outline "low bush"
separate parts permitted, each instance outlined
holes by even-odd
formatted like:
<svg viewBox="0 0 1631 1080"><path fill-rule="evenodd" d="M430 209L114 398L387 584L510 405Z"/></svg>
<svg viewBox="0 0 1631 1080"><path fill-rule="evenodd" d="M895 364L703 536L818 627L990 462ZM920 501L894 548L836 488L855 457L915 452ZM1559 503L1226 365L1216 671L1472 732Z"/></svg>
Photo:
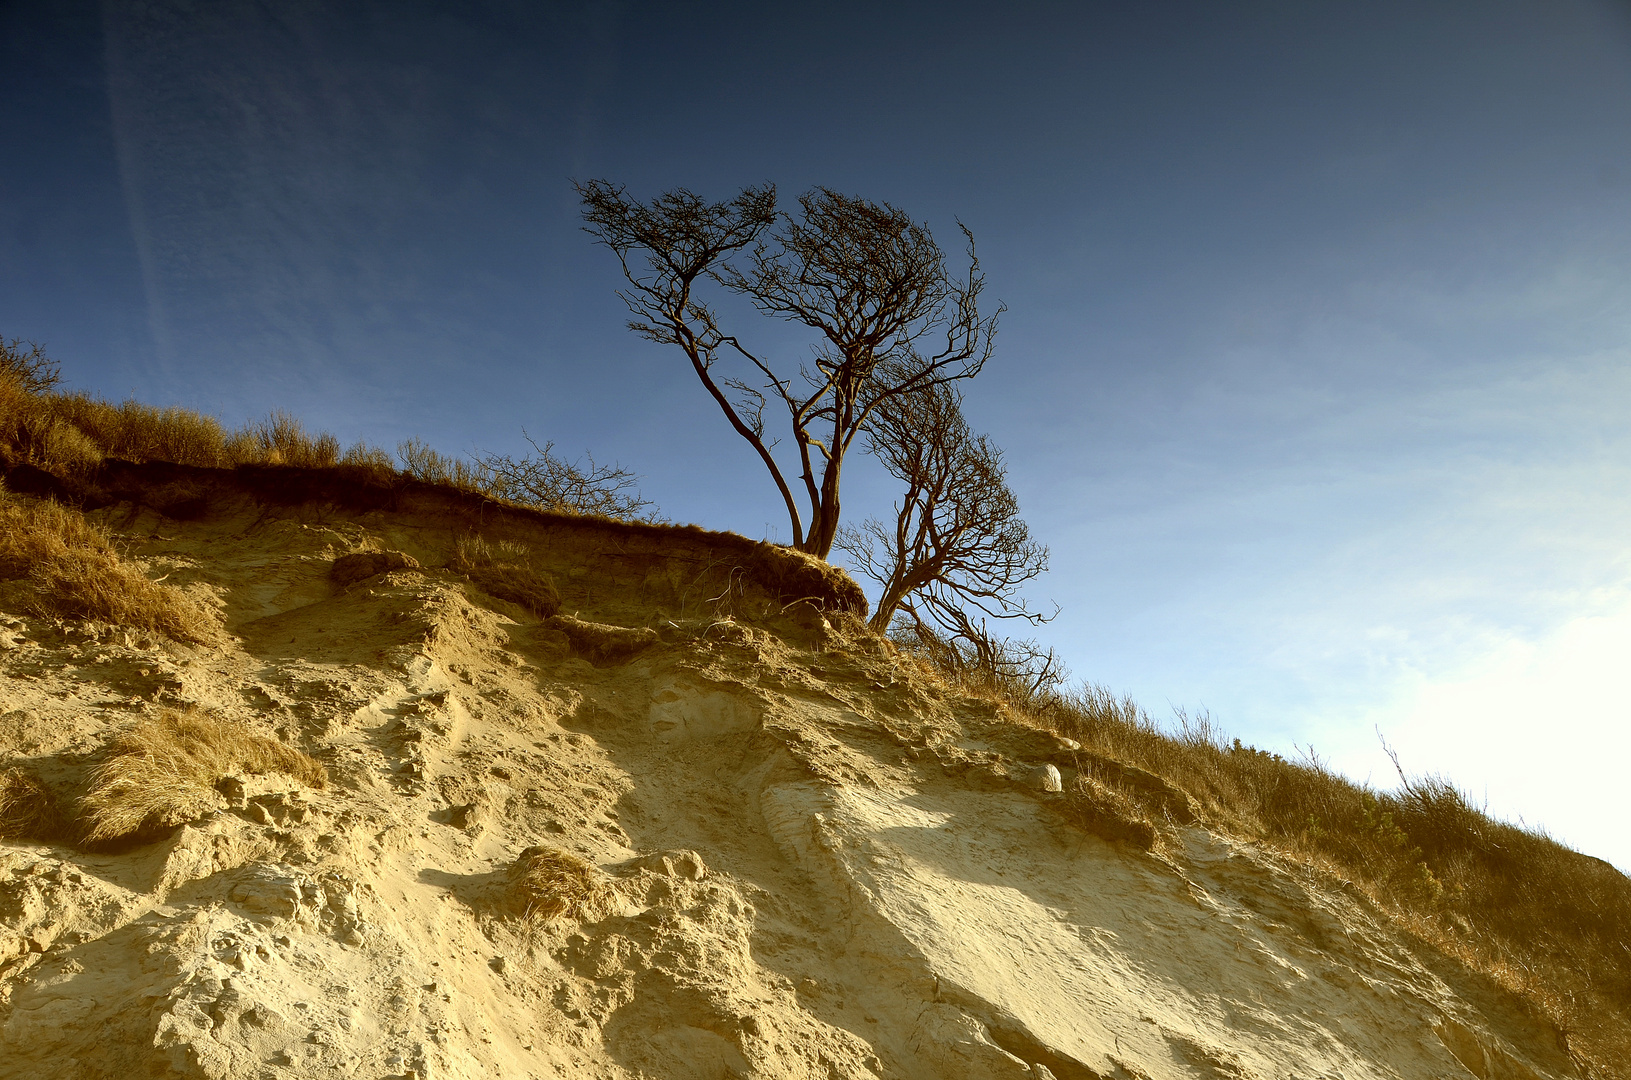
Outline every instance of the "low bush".
<svg viewBox="0 0 1631 1080"><path fill-rule="evenodd" d="M121 560L106 532L87 521L82 514L51 501L18 497L0 490L0 580L22 580L28 584L28 606L40 615L100 621L157 632L180 641L207 641L215 631L215 621L175 587L154 581Z"/></svg>
<svg viewBox="0 0 1631 1080"><path fill-rule="evenodd" d="M282 773L315 788L326 786L327 774L321 763L277 740L256 734L242 723L220 719L197 708L184 711L167 710L156 718L144 719L109 742L101 762L92 769L87 793L79 801L78 815L81 838L88 844L154 837L216 809L224 803L216 785L234 773Z"/></svg>

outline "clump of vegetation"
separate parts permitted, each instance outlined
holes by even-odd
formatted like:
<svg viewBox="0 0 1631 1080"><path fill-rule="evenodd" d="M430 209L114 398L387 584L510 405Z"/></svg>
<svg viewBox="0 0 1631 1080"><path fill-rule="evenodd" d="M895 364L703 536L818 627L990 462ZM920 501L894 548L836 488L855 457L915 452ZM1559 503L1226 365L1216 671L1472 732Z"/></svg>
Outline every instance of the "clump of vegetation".
<svg viewBox="0 0 1631 1080"><path fill-rule="evenodd" d="M220 719L199 708L184 711L166 710L156 718L144 719L112 740L101 763L92 770L88 791L79 802L78 813L82 837L87 844L155 836L200 817L223 804L216 785L232 773L282 773L312 787L321 788L328 782L325 768L313 758L272 738L258 735L242 723Z"/></svg>
<svg viewBox="0 0 1631 1080"><path fill-rule="evenodd" d="M58 365L47 357L38 343L16 339L7 342L4 338L0 338L0 381L15 381L26 391L32 393L41 393L49 390L60 382L60 373Z"/></svg>
<svg viewBox="0 0 1631 1080"><path fill-rule="evenodd" d="M138 463L156 461L211 468L279 464L318 468L344 465L391 469L387 454L361 443L342 454L338 440L332 434L309 435L295 418L275 411L268 419L230 432L215 418L179 407L158 408L133 401L113 403L79 392L67 393L40 387L0 366L0 463L10 466L27 463L66 478L86 475L108 457Z"/></svg>
<svg viewBox="0 0 1631 1080"><path fill-rule="evenodd" d="M1143 850L1150 850L1156 846L1158 834L1155 826L1146 812L1133 799L1093 777L1083 775L1077 777L1066 793L1062 809L1068 818L1086 831L1110 841L1126 841Z"/></svg>
<svg viewBox="0 0 1631 1080"><path fill-rule="evenodd" d="M565 635L574 653L595 664L605 664L625 661L659 641L659 635L654 629L647 627L632 628L591 622L564 615L556 615L548 620L547 625Z"/></svg>
<svg viewBox="0 0 1631 1080"><path fill-rule="evenodd" d="M547 574L534 570L528 563L529 549L524 545L506 541L491 546L480 536L473 535L459 538L450 568L464 575L491 595L520 605L542 618L548 618L560 610L561 598L552 578Z"/></svg>
<svg viewBox="0 0 1631 1080"><path fill-rule="evenodd" d="M1215 830L1266 844L1361 890L1408 933L1517 993L1554 1024L1583 1070L1607 1077L1631 1073L1631 879L1603 861L1578 853L1537 831L1493 819L1442 777L1401 777L1397 791L1377 791L1336 773L1310 750L1296 761L1225 738L1209 716L1178 712L1175 725L1163 728L1132 700L1088 683L1073 690L1033 687L1023 679L998 677L978 683L980 668L958 664L945 673L949 682L994 700L1012 721L1038 727L1081 743L1081 757L1121 763L1129 776L1152 775L1165 783L1106 785L1089 776L1078 780L1061 807L1083 827L1100 835L1171 817L1173 792L1186 793L1196 814Z"/></svg>
<svg viewBox="0 0 1631 1080"><path fill-rule="evenodd" d="M343 469L370 484L391 484L405 476L518 505L555 512L605 516L625 520L655 520L651 503L632 490L636 477L621 467L565 461L546 442L533 456L486 455L471 461L446 457L416 439L399 447L402 469L385 450L360 442L343 451L334 434L308 432L297 418L280 411L231 431L213 417L180 407L158 408L130 400L114 403L80 392L61 392L58 366L35 344L0 339L0 469L31 465L67 482L70 490L88 490L104 461L161 462L204 468L279 465L303 469ZM191 507L186 499L174 499L176 506Z"/></svg>
<svg viewBox="0 0 1631 1080"><path fill-rule="evenodd" d="M607 891L593 866L573 853L548 846L534 846L523 851L509 868L505 894L511 907L527 919L577 918L592 915L604 899Z"/></svg>
<svg viewBox="0 0 1631 1080"><path fill-rule="evenodd" d="M36 777L21 768L0 769L0 840L50 840L62 831L63 819L59 808L50 790Z"/></svg>
<svg viewBox="0 0 1631 1080"><path fill-rule="evenodd" d="M638 477L620 466L598 464L587 454L587 467L580 461L568 461L554 453L553 442L541 445L524 434L536 453L519 457L487 453L472 461L445 456L416 438L402 442L397 453L407 474L426 482L478 493L487 497L550 512L630 520L657 521L653 505L634 489Z"/></svg>
<svg viewBox="0 0 1631 1080"><path fill-rule="evenodd" d="M207 641L214 633L215 621L175 587L152 580L120 559L107 532L92 524L82 514L51 501L20 497L0 491L0 580L23 580L29 587L28 606L41 615L99 621L158 632L179 641Z"/></svg>

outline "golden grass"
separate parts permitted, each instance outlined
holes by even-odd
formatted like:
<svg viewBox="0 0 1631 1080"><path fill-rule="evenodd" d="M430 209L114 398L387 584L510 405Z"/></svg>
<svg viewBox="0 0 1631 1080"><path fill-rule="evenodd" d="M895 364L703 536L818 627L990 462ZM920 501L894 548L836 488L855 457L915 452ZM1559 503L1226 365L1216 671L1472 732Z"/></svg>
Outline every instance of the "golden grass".
<svg viewBox="0 0 1631 1080"><path fill-rule="evenodd" d="M543 619L555 615L561 607L561 599L552 577L529 566L529 551L526 546L510 542L489 545L481 536L471 535L458 539L450 569L462 574L491 595L521 605Z"/></svg>
<svg viewBox="0 0 1631 1080"><path fill-rule="evenodd" d="M1604 1077L1631 1075L1631 878L1540 833L1491 818L1442 777L1404 778L1399 791L1375 791L1334 772L1310 752L1294 761L1224 738L1208 717L1179 714L1173 730L1163 729L1132 701L1090 684L1072 692L1029 693L1013 686L959 687L997 700L1011 720L1080 741L1083 757L1097 756L1161 778L1165 785L1077 781L1062 808L1086 829L1103 835L1130 828L1129 822L1171 819L1174 794L1187 795L1203 822L1230 835L1271 845L1340 882L1353 882L1407 933L1518 994L1555 1026L1583 1070Z"/></svg>
<svg viewBox="0 0 1631 1080"><path fill-rule="evenodd" d="M1106 840L1129 842L1143 850L1150 850L1156 846L1158 835L1155 825L1134 799L1093 777L1078 775L1066 792L1060 809L1077 826Z"/></svg>
<svg viewBox="0 0 1631 1080"><path fill-rule="evenodd" d="M593 865L570 852L546 846L534 846L523 851L509 869L505 895L512 909L529 919L577 918L595 915L608 893Z"/></svg>
<svg viewBox="0 0 1631 1080"><path fill-rule="evenodd" d="M196 819L222 805L217 786L222 779L236 772L285 774L312 787L322 788L328 782L325 768L313 758L278 741L257 734L241 723L221 719L196 708L185 711L165 710L158 718L144 719L111 741L101 762L92 770L88 792L80 799L78 814L83 841L92 844L133 837L149 837Z"/></svg>
<svg viewBox="0 0 1631 1080"><path fill-rule="evenodd" d="M41 615L101 621L160 633L175 639L194 642L208 640L214 632L214 620L175 587L153 581L120 559L107 533L86 520L82 514L51 501L22 498L0 491L0 580L26 580L31 587L30 606Z"/></svg>
<svg viewBox="0 0 1631 1080"><path fill-rule="evenodd" d="M62 831L63 820L58 807L49 789L33 775L20 768L0 769L0 840L50 840Z"/></svg>
<svg viewBox="0 0 1631 1080"><path fill-rule="evenodd" d="M20 378L0 372L0 458L8 465L28 463L65 478L84 475L109 457L134 462L162 461L191 466L223 468L252 464L323 468L343 465L396 474L388 453L360 443L342 453L338 439L330 433L309 434L298 420L285 412L274 412L266 419L229 432L217 419L182 407L159 408L130 400L114 403L80 392L33 389Z"/></svg>

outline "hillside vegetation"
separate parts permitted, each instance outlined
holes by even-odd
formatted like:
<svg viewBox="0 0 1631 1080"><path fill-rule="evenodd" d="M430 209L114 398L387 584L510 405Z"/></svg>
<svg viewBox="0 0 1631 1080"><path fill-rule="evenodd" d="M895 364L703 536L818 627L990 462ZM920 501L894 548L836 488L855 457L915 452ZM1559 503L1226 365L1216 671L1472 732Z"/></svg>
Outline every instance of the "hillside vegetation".
<svg viewBox="0 0 1631 1080"><path fill-rule="evenodd" d="M750 642L763 675L816 694L810 672L848 662L906 714L987 715L1014 740L1045 732L1061 750L1063 790L1051 805L1075 828L1183 869L1202 831L1262 851L1378 913L1445 972L1494 983L1547 1025L1582 1076L1631 1076L1631 881L1607 864L1481 812L1447 778L1402 776L1397 791L1376 791L1337 775L1316 759L1292 760L1226 739L1205 717L1162 727L1134 703L1089 684L1065 693L983 680L865 629L865 600L847 578L808 557L698 530L567 515L501 486L491 473L411 443L405 470L381 450L308 433L286 414L234 431L192 411L104 401L15 376L0 379L0 461L8 487L0 506L0 577L9 580L5 611L61 627L125 628L187 644L239 636L259 658L290 655L325 624L295 622L301 610L195 568L166 583L122 531L145 513L175 532L247 500L315 501L348 511L414 512L446 532L447 540L340 594L350 603L451 604L483 626L497 618L524 659L491 662L536 667L558 679L629 664L648 649L717 648L729 641ZM0 762L0 814L13 816L12 835L61 840L67 806L88 815L78 834L91 840L172 829L236 798L216 783L280 768L315 784L355 773L344 751L322 747L325 725L289 703L265 714L286 719L280 735L185 711L160 713L78 752L102 763L78 781L29 772L20 753ZM590 856L529 844L493 882L527 918L606 918L618 905ZM902 762L938 761L948 774L987 767L953 753L954 739L894 733L906 750ZM451 773L413 788L440 790L455 825L487 798ZM480 700L455 709L430 686L413 691L440 711L426 740L469 728ZM1000 1017L987 1023L1007 1056L1067 1068L1061 1053L1028 1036L1002 1043ZM167 775L188 806L114 805L108 792L142 790L162 802L147 773ZM1439 1036L1474 1076L1502 1076L1488 1047L1473 1054L1455 1030ZM327 540L337 554L385 550L381 539L350 523ZM567 536L595 554L568 578L549 545ZM206 738L229 748L164 764L158 747ZM381 627L407 620L430 636L476 633L412 614L379 615ZM738 730L737 707L718 703L707 714L712 738ZM718 697L724 674L700 665L685 693ZM330 582L316 576L296 585L314 606ZM800 728L808 747L843 734ZM874 724L887 733L893 720L854 704ZM820 647L775 644L812 632ZM662 569L666 544L687 570ZM658 595L666 607L617 598ZM277 741L294 737L306 742L309 755ZM374 709L365 693L346 708ZM595 608L604 622L576 617Z"/></svg>

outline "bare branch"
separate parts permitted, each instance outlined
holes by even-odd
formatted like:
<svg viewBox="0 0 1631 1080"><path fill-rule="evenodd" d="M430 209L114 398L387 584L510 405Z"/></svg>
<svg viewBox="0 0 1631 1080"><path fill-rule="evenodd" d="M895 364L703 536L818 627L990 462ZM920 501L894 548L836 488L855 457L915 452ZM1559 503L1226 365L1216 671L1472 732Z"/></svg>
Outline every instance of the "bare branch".
<svg viewBox="0 0 1631 1080"><path fill-rule="evenodd" d="M617 254L630 287L620 294L634 317L630 327L652 341L679 346L732 425L759 453L787 504L797 547L826 559L835 541L840 521L840 485L844 458L875 412L891 401L975 376L991 356L998 314L981 318L978 303L985 284L968 228L958 223L969 244L967 276L954 278L928 229L898 209L818 187L800 197L798 214L776 214L773 187L747 188L733 202L712 204L679 187L646 204L630 200L621 187L595 181L578 185L588 231ZM721 329L715 312L695 294L704 281L746 296L762 314L807 326L817 334L812 365L790 378ZM745 361L766 380L762 388L785 405L810 516L806 532L794 497L764 437L766 393L739 376L715 376L713 369L727 345L731 357Z"/></svg>

